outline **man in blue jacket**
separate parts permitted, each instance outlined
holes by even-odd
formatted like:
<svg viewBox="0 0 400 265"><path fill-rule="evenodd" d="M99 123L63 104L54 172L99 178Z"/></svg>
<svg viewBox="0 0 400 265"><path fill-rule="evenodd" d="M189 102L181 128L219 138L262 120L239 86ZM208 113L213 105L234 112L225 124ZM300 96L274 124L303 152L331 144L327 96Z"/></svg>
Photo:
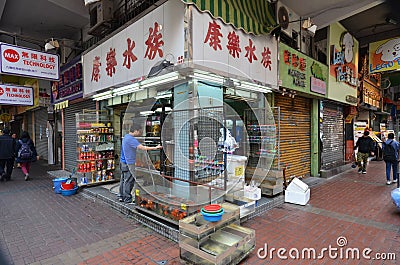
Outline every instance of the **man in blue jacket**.
<svg viewBox="0 0 400 265"><path fill-rule="evenodd" d="M390 177L391 169L393 169L393 183L397 183L398 179L397 178L398 167L399 151L400 147L399 143L395 140L394 139L394 133L389 133L388 136L388 140L383 143L382 145L383 157L385 161L386 165L386 176L387 180L386 184L389 185L392 183Z"/></svg>

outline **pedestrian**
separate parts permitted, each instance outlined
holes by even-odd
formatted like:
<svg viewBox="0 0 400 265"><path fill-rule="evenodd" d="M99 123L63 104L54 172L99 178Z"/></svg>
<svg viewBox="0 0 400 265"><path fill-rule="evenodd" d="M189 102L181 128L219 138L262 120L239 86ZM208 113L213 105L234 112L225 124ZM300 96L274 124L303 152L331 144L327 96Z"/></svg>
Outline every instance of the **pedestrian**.
<svg viewBox="0 0 400 265"><path fill-rule="evenodd" d="M129 133L125 135L122 142L120 163L121 169L120 192L121 197L120 200L126 203L133 203L131 191L135 185L136 177L135 171L136 153L137 149L145 151L162 149L162 146L158 145L154 147L150 147L140 144L136 137L141 136L143 132L140 124L134 123L130 128Z"/></svg>
<svg viewBox="0 0 400 265"><path fill-rule="evenodd" d="M22 131L21 137L16 144L17 163L20 163L21 167L22 170L25 176L25 181L29 180L30 178L29 174L30 172L31 163L37 161L39 158L34 143L31 139L28 132L24 131L23 133Z"/></svg>
<svg viewBox="0 0 400 265"><path fill-rule="evenodd" d="M388 140L387 140L382 144L383 156L386 166L386 176L387 180L386 184L388 185L392 184L390 174L391 173L391 169L393 169L393 183L397 183L398 179L397 176L398 168L398 164L400 145L394 138L394 133L389 133L388 136Z"/></svg>
<svg viewBox="0 0 400 265"><path fill-rule="evenodd" d="M12 133L11 136L14 140L14 141L16 145L17 138L18 138L16 133ZM12 160L13 162L13 169L15 166L14 167L15 162L15 154ZM20 168L20 166L18 162L16 166L16 167Z"/></svg>
<svg viewBox="0 0 400 265"><path fill-rule="evenodd" d="M7 181L11 179L11 177L13 166L13 162L11 164L11 160L12 162L14 158L15 152L15 142L11 136L10 135L10 130L6 128L4 129L3 130L3 135L0 136L0 181L6 180Z"/></svg>
<svg viewBox="0 0 400 265"><path fill-rule="evenodd" d="M371 137L369 137L369 131L368 130L364 131L363 136L358 139L355 146L354 145L354 150L358 149L357 156L358 165L359 169L358 168L358 173L367 174L366 169L369 155L371 154L373 156L374 154L375 144Z"/></svg>

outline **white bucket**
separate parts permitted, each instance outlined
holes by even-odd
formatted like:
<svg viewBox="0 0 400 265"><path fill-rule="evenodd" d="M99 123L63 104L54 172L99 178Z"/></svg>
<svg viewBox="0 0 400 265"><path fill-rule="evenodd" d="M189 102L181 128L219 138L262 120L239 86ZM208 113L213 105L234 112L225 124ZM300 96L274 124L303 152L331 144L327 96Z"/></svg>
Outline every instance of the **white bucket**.
<svg viewBox="0 0 400 265"><path fill-rule="evenodd" d="M227 166L228 176L239 177L243 177L245 176L245 172L247 157L243 156L232 155L228 155L227 158Z"/></svg>

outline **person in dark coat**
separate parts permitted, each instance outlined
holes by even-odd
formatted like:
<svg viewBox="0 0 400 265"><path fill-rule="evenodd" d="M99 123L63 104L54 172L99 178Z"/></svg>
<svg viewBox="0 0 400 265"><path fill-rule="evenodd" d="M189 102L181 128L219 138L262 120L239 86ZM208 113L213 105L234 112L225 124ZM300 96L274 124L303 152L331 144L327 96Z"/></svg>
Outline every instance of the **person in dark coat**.
<svg viewBox="0 0 400 265"><path fill-rule="evenodd" d="M34 143L31 139L28 132L24 131L21 135L21 139L16 143L16 153L17 155L16 162L21 164L21 169L25 175L25 181L29 180L30 176L29 175L31 163L37 161L39 158L37 154L36 147L35 149ZM20 155L20 150L22 147L23 143L28 143L29 147L32 152L31 156L28 158L21 158Z"/></svg>
<svg viewBox="0 0 400 265"><path fill-rule="evenodd" d="M10 165L11 161L15 160L14 159L15 151L15 142L10 135L10 133L9 129L5 128L4 130L3 128L3 135L0 136L0 181L6 180L10 180L11 179L11 175L13 168L13 164Z"/></svg>
<svg viewBox="0 0 400 265"><path fill-rule="evenodd" d="M373 157L375 148L375 144L373 140L369 135L369 131L368 130L364 131L364 132L363 136L358 139L355 146L354 145L354 150L358 149L357 158L359 168L358 173L366 174L366 169L369 155L371 154Z"/></svg>

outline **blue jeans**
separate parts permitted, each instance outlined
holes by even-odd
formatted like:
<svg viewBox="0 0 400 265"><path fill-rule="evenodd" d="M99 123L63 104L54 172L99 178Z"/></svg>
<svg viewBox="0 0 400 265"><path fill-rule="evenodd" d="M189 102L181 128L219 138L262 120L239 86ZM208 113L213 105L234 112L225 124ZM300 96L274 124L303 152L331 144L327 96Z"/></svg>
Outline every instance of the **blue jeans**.
<svg viewBox="0 0 400 265"><path fill-rule="evenodd" d="M385 161L386 165L386 175L387 181L389 181L391 180L390 176L391 168L393 169L393 180L395 180L397 179L398 165L398 161Z"/></svg>
<svg viewBox="0 0 400 265"><path fill-rule="evenodd" d="M127 203L133 202L132 201L132 195L131 193L133 188L135 184L135 177L131 172L129 166L131 166L133 166L133 170L135 165L128 165L124 163L121 162L120 167L121 165L121 172L120 187L119 192L123 201Z"/></svg>

